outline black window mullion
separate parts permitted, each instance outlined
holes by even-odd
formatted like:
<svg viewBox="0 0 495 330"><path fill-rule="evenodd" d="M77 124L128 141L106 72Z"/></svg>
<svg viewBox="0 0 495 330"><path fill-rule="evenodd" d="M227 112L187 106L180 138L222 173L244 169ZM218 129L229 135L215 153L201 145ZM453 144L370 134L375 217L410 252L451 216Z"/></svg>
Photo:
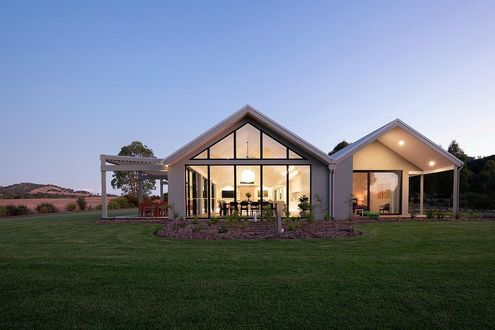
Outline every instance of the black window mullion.
<svg viewBox="0 0 495 330"><path fill-rule="evenodd" d="M259 128L260 136L260 159L264 159L263 150L263 133Z"/></svg>
<svg viewBox="0 0 495 330"><path fill-rule="evenodd" d="M289 209L289 165L286 165L286 201L287 213Z"/></svg>
<svg viewBox="0 0 495 330"><path fill-rule="evenodd" d="M263 213L263 167L265 166L260 165L260 196L261 204L260 208L261 210L260 214L262 217Z"/></svg>
<svg viewBox="0 0 495 330"><path fill-rule="evenodd" d="M207 176L208 174L207 183L208 184L207 191L207 206L208 210L207 214L208 218L211 218L211 190L210 171L210 165L208 165L207 168Z"/></svg>

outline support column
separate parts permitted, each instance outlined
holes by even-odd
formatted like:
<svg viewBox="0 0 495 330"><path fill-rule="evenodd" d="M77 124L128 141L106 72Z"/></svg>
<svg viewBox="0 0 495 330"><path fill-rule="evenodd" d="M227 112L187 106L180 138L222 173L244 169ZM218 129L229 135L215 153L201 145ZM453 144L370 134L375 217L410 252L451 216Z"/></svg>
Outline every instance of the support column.
<svg viewBox="0 0 495 330"><path fill-rule="evenodd" d="M419 213L420 215L424 215L424 174L421 174L420 177L420 208Z"/></svg>
<svg viewBox="0 0 495 330"><path fill-rule="evenodd" d="M334 175L335 171L330 165L329 167L329 198L328 202L329 206L328 215L332 220L334 217L334 179L335 181Z"/></svg>
<svg viewBox="0 0 495 330"><path fill-rule="evenodd" d="M142 192L143 188L142 183L142 177L140 172L138 172L138 187L137 185L138 193L138 203L141 204L142 202Z"/></svg>
<svg viewBox="0 0 495 330"><path fill-rule="evenodd" d="M160 190L160 201L162 201L162 203L164 199L163 192L163 179L161 179L159 180Z"/></svg>
<svg viewBox="0 0 495 330"><path fill-rule="evenodd" d="M459 189L460 178L460 174L459 167L455 166L453 176L454 174L453 181L453 213L455 214L459 212L459 193L460 187Z"/></svg>
<svg viewBox="0 0 495 330"><path fill-rule="evenodd" d="M106 182L106 171L102 170L101 173L101 211L102 209L101 216L103 218L107 218L108 216L107 201Z"/></svg>

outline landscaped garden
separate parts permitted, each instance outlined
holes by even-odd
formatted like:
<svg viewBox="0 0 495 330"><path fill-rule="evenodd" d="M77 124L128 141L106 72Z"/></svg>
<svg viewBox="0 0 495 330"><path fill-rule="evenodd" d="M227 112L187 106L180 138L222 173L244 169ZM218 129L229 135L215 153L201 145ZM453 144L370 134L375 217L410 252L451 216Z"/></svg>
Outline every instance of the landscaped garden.
<svg viewBox="0 0 495 330"><path fill-rule="evenodd" d="M178 328L291 328L296 327L327 328L332 327L401 328L493 328L495 324L495 221L410 221L387 223L352 224L362 235L342 238L291 240L176 240L154 236L163 224L97 224L98 212L69 214L5 219L0 220L0 328L114 327L137 328L149 327ZM114 211L113 215L124 215L127 211Z"/></svg>

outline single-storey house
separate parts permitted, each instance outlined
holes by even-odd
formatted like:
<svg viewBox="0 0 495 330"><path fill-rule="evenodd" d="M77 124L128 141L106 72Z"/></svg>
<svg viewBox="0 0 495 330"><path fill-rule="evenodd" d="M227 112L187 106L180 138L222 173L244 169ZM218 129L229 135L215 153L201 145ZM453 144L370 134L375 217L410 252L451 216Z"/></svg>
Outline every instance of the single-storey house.
<svg viewBox="0 0 495 330"><path fill-rule="evenodd" d="M102 191L102 217L107 218L106 195L106 171L138 171L142 179L160 179L160 195L163 195L163 185L168 184L168 202L178 216L206 218L227 216L233 212L250 217L259 216L264 212L270 212L276 202L282 202L286 213L297 217L300 211L298 205L302 196L306 196L315 209L317 219L326 216L341 220L370 211L386 215L409 216L409 180L411 176L420 176L420 214L423 210L423 175L443 171L453 171L453 211L457 213L459 205L459 171L464 163L399 119L394 120L330 156L252 107L247 105L178 150L164 158L153 158L101 155Z"/></svg>

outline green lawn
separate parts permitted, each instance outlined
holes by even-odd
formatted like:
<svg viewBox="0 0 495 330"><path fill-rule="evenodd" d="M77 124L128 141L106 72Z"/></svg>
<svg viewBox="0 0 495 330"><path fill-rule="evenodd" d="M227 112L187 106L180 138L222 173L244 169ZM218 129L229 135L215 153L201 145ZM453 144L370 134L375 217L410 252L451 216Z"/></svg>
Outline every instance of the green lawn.
<svg viewBox="0 0 495 330"><path fill-rule="evenodd" d="M0 328L38 327L47 328L70 327L91 328L112 327L129 328L156 327L195 328L284 328L297 327L326 328L330 327L407 328L427 327L442 328L495 327L495 222L382 223L357 226L365 234L357 238L332 240L238 241L175 241L154 237L153 233L160 226L130 224L98 225L91 222L99 216L95 213L0 220Z"/></svg>

